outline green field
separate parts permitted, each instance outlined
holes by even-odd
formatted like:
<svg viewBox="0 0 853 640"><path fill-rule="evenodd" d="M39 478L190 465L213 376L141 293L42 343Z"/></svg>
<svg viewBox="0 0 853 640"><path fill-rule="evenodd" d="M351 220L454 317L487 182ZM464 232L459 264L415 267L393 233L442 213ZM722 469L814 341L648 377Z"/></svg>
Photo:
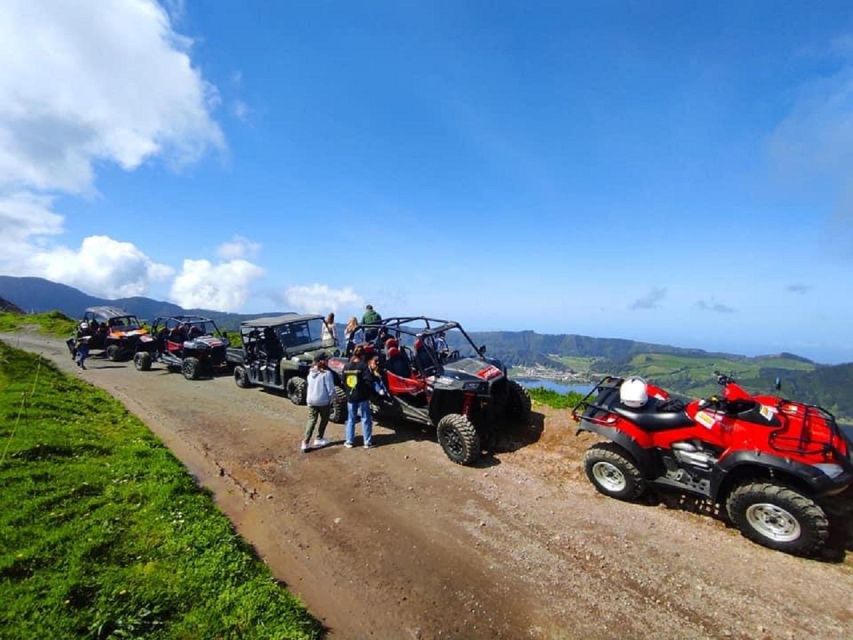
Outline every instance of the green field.
<svg viewBox="0 0 853 640"><path fill-rule="evenodd" d="M784 384L785 372L797 373L814 371L815 364L794 358L772 356L736 359L708 356L659 354L649 353L635 355L629 362L615 368L613 372L622 375L639 375L663 387L677 392L694 396L711 395L718 390L715 380L715 370L732 375L746 387L755 392L770 392L776 375L780 376Z"/></svg>
<svg viewBox="0 0 853 640"><path fill-rule="evenodd" d="M600 358L575 356L552 356L552 358L578 373L586 373L590 371L594 363L600 360Z"/></svg>
<svg viewBox="0 0 853 640"><path fill-rule="evenodd" d="M298 601L279 586L263 564L177 460L149 430L108 394L63 374L36 357L0 344L0 568L0 638L317 638L323 630Z"/></svg>
<svg viewBox="0 0 853 640"><path fill-rule="evenodd" d="M32 327L43 333L57 337L66 338L72 335L76 328L78 322L57 311L45 312L47 313L21 315L5 312L0 312L0 332L14 332L26 328Z"/></svg>

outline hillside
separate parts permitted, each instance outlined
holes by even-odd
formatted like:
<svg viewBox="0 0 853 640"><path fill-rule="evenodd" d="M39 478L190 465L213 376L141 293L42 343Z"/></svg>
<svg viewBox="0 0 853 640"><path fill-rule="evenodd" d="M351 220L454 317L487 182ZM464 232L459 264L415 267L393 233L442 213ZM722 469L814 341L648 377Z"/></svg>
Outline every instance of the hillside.
<svg viewBox="0 0 853 640"><path fill-rule="evenodd" d="M23 310L13 303L1 297L0 298L0 311L15 314L22 314L25 312Z"/></svg>

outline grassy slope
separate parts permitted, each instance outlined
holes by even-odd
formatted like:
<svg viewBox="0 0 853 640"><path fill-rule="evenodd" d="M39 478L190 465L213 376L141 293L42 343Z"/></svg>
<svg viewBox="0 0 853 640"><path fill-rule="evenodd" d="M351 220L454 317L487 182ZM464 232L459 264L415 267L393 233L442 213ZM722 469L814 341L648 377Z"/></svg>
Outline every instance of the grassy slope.
<svg viewBox="0 0 853 640"><path fill-rule="evenodd" d="M73 334L76 329L77 322L58 311L53 311L44 313L24 315L0 312L0 332L13 332L27 326L37 327L40 332L57 337L67 338Z"/></svg>
<svg viewBox="0 0 853 640"><path fill-rule="evenodd" d="M784 383L787 375L798 375L815 370L815 364L792 358L771 356L737 359L708 356L660 354L645 353L636 355L626 364L605 366L598 362L595 367L602 367L617 375L639 375L669 390L692 397L702 397L717 392L714 370L731 374L748 389L755 392L771 392L775 375L780 375Z"/></svg>
<svg viewBox="0 0 853 640"><path fill-rule="evenodd" d="M550 407L560 409L572 409L578 404L583 397L582 393L570 392L563 394L554 391L538 387L529 389L530 397L537 403L543 404Z"/></svg>
<svg viewBox="0 0 853 640"><path fill-rule="evenodd" d="M320 625L277 583L203 491L198 488L182 466L147 428L106 393L60 373L34 357L0 343L0 603L0 638L115 637L152 638L308 638L320 636ZM19 424L14 424L23 397L27 397Z"/></svg>

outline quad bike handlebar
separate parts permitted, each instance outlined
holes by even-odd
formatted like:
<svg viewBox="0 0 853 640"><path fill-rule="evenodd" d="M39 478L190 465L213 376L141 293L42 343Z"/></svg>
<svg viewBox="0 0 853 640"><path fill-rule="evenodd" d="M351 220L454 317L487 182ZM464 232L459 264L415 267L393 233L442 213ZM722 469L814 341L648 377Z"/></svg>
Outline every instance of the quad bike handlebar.
<svg viewBox="0 0 853 640"><path fill-rule="evenodd" d="M722 373L718 371L715 371L714 374L716 378L717 383L721 386L725 386L731 383L735 383L736 381L733 376Z"/></svg>

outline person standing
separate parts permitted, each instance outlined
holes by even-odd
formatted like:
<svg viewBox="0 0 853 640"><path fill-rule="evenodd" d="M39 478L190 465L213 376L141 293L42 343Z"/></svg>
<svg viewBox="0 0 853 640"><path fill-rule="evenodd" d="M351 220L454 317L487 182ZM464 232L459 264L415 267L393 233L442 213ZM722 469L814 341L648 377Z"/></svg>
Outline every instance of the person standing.
<svg viewBox="0 0 853 640"><path fill-rule="evenodd" d="M81 336L76 340L75 351L75 361L77 366L85 370L85 360L89 354L89 336Z"/></svg>
<svg viewBox="0 0 853 640"><path fill-rule="evenodd" d="M374 377L367 365L363 361L363 351L360 347L356 347L350 361L343 370L344 389L347 395L348 412L345 430L345 447L350 448L354 447L355 429L355 421L357 413L361 417L364 448L372 448L372 418L369 400L373 387Z"/></svg>
<svg viewBox="0 0 853 640"><path fill-rule="evenodd" d="M358 319L354 316L349 319L344 329L345 351L345 356L350 357L351 356L355 347L355 332L358 325Z"/></svg>
<svg viewBox="0 0 853 640"><path fill-rule="evenodd" d="M371 304L367 304L362 319L362 325L378 325L382 320L381 315L377 312L376 312ZM373 341L377 336L379 330L375 327L371 328L365 330L365 341L369 342Z"/></svg>
<svg viewBox="0 0 853 640"><path fill-rule="evenodd" d="M325 430L329 422L331 403L334 396L334 377L327 367L327 357L325 353L315 355L314 365L309 371L307 379L307 394L308 416L301 446L301 451L306 452L309 448L309 442L319 418L319 425L317 429L317 436L312 444L314 448L324 447L328 444L324 438Z"/></svg>
<svg viewBox="0 0 853 640"><path fill-rule="evenodd" d="M338 346L337 335L335 324L335 316L333 312L330 312L326 318L321 333L321 340L324 342L331 340L334 342L334 346Z"/></svg>

